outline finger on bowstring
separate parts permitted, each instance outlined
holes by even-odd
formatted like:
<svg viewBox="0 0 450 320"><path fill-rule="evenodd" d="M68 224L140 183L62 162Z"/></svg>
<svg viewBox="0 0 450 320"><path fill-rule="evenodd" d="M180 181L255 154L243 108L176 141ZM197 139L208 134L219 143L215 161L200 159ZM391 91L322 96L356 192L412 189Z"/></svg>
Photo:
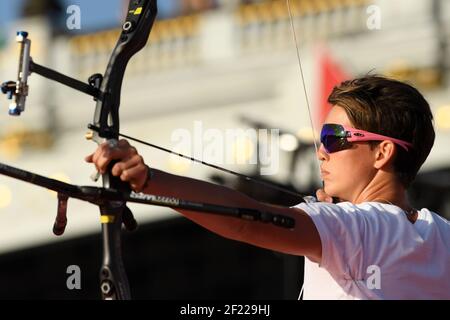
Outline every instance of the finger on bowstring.
<svg viewBox="0 0 450 320"><path fill-rule="evenodd" d="M321 202L325 202L332 203L333 201L332 196L331 198L328 194L327 195L323 189L318 189L316 192L316 196L319 201Z"/></svg>

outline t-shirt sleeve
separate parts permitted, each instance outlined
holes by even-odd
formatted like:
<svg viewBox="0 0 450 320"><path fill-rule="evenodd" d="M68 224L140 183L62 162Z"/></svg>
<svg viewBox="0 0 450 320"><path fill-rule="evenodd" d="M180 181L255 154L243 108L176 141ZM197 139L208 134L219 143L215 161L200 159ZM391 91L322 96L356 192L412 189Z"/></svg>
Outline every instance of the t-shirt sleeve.
<svg viewBox="0 0 450 320"><path fill-rule="evenodd" d="M324 203L302 203L294 207L304 211L311 217L318 231L322 245L322 257L320 265L333 275L340 277L351 274L350 265L359 264L362 258L362 247L359 222L358 221L358 215L350 208L344 208L336 204Z"/></svg>

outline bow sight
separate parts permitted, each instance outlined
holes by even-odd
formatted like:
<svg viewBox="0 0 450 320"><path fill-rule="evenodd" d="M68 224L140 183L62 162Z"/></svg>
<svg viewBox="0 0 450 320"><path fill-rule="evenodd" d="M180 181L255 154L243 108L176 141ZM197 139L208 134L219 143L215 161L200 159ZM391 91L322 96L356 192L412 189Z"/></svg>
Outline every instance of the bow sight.
<svg viewBox="0 0 450 320"><path fill-rule="evenodd" d="M15 97L15 101L9 106L9 114L15 116L19 116L25 109L25 104L26 98L28 94L28 86L27 82L30 71L29 65L31 60L30 57L30 50L31 42L28 38L28 33L23 31L17 32L16 40L21 46L19 66L18 74L16 82L10 81L3 84L1 88L2 92L7 95L8 99L12 100Z"/></svg>

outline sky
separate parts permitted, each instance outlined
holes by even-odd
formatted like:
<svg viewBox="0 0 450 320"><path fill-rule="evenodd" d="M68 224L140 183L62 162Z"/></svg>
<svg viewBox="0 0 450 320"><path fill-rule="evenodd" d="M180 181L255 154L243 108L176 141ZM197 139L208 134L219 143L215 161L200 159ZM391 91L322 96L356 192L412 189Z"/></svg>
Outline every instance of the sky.
<svg viewBox="0 0 450 320"><path fill-rule="evenodd" d="M82 28L86 28L87 31L94 29L108 28L114 25L120 21L122 16L123 2L126 0L59 0L62 5L66 8L70 5L78 5L81 10L81 16ZM18 17L21 8L25 0L0 0L0 28L2 28ZM179 0L158 0L159 16L167 16L171 10L176 10Z"/></svg>
<svg viewBox="0 0 450 320"><path fill-rule="evenodd" d="M79 5L81 13L81 33L87 33L98 30L111 28L120 26L123 17L122 15L125 2L128 3L128 0L59 0L65 10L71 5ZM13 22L19 18L20 11L26 0L0 0L0 47L4 46L8 39L13 39L10 34L15 32ZM176 12L179 5L180 0L158 0L158 17L160 18L172 15Z"/></svg>
<svg viewBox="0 0 450 320"><path fill-rule="evenodd" d="M122 6L122 0L59 0L65 9L70 5L78 5L81 10L81 19L82 29L88 30L109 27L119 22ZM3 28L11 23L15 19L17 18L21 8L23 6L24 0L0 0L0 26Z"/></svg>
<svg viewBox="0 0 450 320"><path fill-rule="evenodd" d="M15 0L17 1L11 0L0 0L0 25L4 26L3 25L11 20L13 16L15 16L18 9L22 4L23 0Z"/></svg>

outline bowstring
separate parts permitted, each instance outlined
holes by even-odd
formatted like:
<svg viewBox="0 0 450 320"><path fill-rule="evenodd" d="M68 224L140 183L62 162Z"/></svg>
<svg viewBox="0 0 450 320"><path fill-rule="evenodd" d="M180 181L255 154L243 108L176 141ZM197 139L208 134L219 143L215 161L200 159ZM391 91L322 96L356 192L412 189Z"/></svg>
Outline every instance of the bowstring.
<svg viewBox="0 0 450 320"><path fill-rule="evenodd" d="M301 60L300 47L297 38L293 16L290 3L290 0L286 0L286 3L289 15L291 28L294 42L296 49L296 54L298 62L299 70L301 78L301 83L305 97L311 126L314 145L316 153L318 155L318 146L314 127L314 123L312 118L312 114L309 100L309 96L306 88L306 84ZM315 156L319 169L320 167L320 163L319 159Z"/></svg>
<svg viewBox="0 0 450 320"><path fill-rule="evenodd" d="M300 47L297 38L293 16L290 3L290 0L286 0L286 3L289 15L291 28L294 42L296 48L296 52L301 79L301 83L305 97L311 126L312 131L313 139L316 155L318 154L318 147L316 137L309 100L308 92L307 92L305 79L301 60ZM297 300L301 299L304 292L305 285L304 278L299 295ZM318 165L318 170L320 167L320 161L317 156L315 158Z"/></svg>

